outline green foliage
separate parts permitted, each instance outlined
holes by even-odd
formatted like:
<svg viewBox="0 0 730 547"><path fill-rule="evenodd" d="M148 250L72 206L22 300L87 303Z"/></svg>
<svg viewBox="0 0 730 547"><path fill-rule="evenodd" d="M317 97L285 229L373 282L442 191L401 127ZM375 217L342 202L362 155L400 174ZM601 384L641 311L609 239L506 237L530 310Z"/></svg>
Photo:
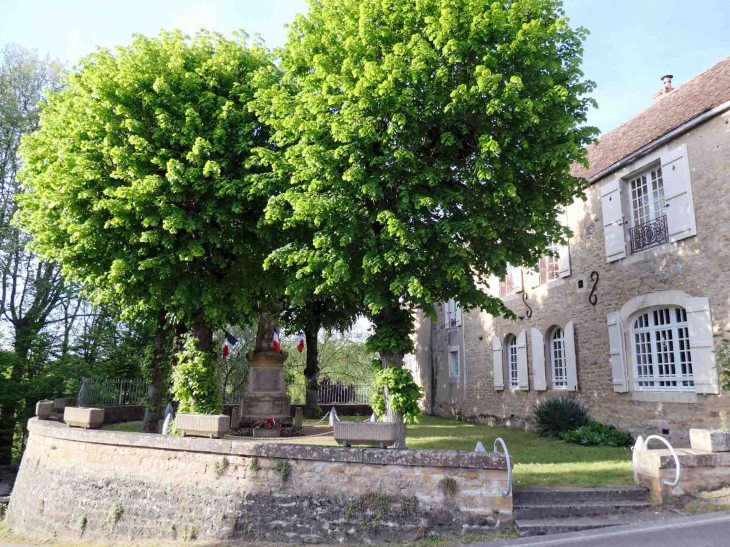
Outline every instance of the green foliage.
<svg viewBox="0 0 730 547"><path fill-rule="evenodd" d="M182 536L183 541L192 541L197 539L197 527L192 525L185 525Z"/></svg>
<svg viewBox="0 0 730 547"><path fill-rule="evenodd" d="M439 482L439 488L445 496L450 497L454 495L458 492L458 484L455 479L450 477L446 477Z"/></svg>
<svg viewBox="0 0 730 547"><path fill-rule="evenodd" d="M578 428L586 424L589 421L587 409L578 401L572 398L563 396L561 397L548 399L536 405L533 410L533 418L536 430L540 435L545 436L560 437L560 435Z"/></svg>
<svg viewBox="0 0 730 547"><path fill-rule="evenodd" d="M372 400L373 409L378 417L384 416L386 409L382 388L387 388L389 396L390 408L394 411L402 414L405 423L416 423L421 412L419 402L423 396L423 389L414 382L411 371L393 366L385 369L381 369L376 372L374 386L378 389Z"/></svg>
<svg viewBox="0 0 730 547"><path fill-rule="evenodd" d="M81 535L83 536L84 533L87 526L88 521L86 516L84 515L82 516L81 516L77 524L77 528Z"/></svg>
<svg viewBox="0 0 730 547"><path fill-rule="evenodd" d="M730 339L725 338L723 337L718 348L716 348L716 359L718 367L720 384L723 391L730 391Z"/></svg>
<svg viewBox="0 0 730 547"><path fill-rule="evenodd" d="M121 518L124 512L123 506L119 502L115 502L110 508L107 517L107 521L108 527L110 532L112 532Z"/></svg>
<svg viewBox="0 0 730 547"><path fill-rule="evenodd" d="M311 283L288 286L288 295L306 300L307 294L360 295L375 324L370 350L388 353L409 353L414 310L419 309L434 317L433 302L457 299L466 311L477 306L492 314L509 313L500 300L486 291L490 275L504 276L507 265L535 265L552 240L564 240L570 233L556 220L560 210L581 195L586 182L569 174L572 162L585 162L585 149L597 131L584 125L594 84L583 79L580 65L586 31L570 27L558 0L501 0L490 2L467 0L320 0L310 3L310 13L296 18L282 54L283 81L272 84L267 70L257 72L258 91L252 107L270 127L277 149L258 148L259 161L274 172L257 177L270 194L265 221L300 235L268 256L265 267L285 270Z"/></svg>
<svg viewBox="0 0 730 547"><path fill-rule="evenodd" d="M183 347L179 354L178 361L172 375L173 382L172 387L173 399L180 402L178 413L216 414L220 412L222 402L218 374L217 356L210 351L199 350L199 341L191 334L185 334Z"/></svg>
<svg viewBox="0 0 730 547"><path fill-rule="evenodd" d="M224 475L228 468L229 468L230 464L229 460L225 456L216 461L215 468L215 473L217 479Z"/></svg>
<svg viewBox="0 0 730 547"><path fill-rule="evenodd" d="M259 464L258 457L256 456L252 456L249 462L249 463L248 467L251 473L255 474L259 469Z"/></svg>
<svg viewBox="0 0 730 547"><path fill-rule="evenodd" d="M588 421L586 424L573 430L562 433L560 437L563 441L590 446L601 446L624 447L633 446L634 440L630 432L619 430L613 426L604 424L594 421Z"/></svg>
<svg viewBox="0 0 730 547"><path fill-rule="evenodd" d="M289 479L291 475L292 470L291 466L288 461L284 460L279 460L276 464L275 469L281 476L283 483L286 483Z"/></svg>
<svg viewBox="0 0 730 547"><path fill-rule="evenodd" d="M251 163L251 149L268 145L268 133L248 107L255 91L251 83L252 73L263 68L259 80L277 76L268 53L258 45L249 47L243 34L231 40L203 31L191 39L177 32L161 32L157 38L136 37L131 46L99 51L81 60L79 68L67 77L65 88L51 95L41 111L41 129L24 139L21 152L24 166L21 176L24 188L16 221L33 236L32 248L45 258L59 262L66 278L80 283L96 302L115 302L127 316L144 315L165 309L179 322L191 322L199 312L208 326L232 323L255 311L257 296L272 276L261 276L263 252L257 226L269 193L258 190L252 177L266 170Z"/></svg>

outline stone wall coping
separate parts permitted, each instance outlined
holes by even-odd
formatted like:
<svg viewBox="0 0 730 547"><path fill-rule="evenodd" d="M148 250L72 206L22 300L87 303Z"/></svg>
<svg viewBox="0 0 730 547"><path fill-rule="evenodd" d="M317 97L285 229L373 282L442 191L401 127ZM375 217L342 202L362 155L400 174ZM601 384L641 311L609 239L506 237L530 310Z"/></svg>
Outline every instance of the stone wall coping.
<svg viewBox="0 0 730 547"><path fill-rule="evenodd" d="M29 432L46 437L85 443L216 454L223 455L251 456L284 459L388 465L485 469L506 469L506 456L496 452L482 453L456 450L349 448L234 439L212 439L143 433L137 433L103 430L86 430L68 427L62 423L31 418L28 423Z"/></svg>
<svg viewBox="0 0 730 547"><path fill-rule="evenodd" d="M730 452L717 453L695 449L675 449L681 467L730 467ZM648 464L655 468L664 469L675 467L674 459L671 453L668 449L656 449L652 450L639 451L637 454L637 461L641 464Z"/></svg>

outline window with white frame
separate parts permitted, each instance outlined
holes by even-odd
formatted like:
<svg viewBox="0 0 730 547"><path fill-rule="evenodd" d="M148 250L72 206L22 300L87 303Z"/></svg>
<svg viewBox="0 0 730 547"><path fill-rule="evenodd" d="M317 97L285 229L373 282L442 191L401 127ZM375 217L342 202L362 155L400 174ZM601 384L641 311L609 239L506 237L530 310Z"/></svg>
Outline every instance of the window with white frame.
<svg viewBox="0 0 730 547"><path fill-rule="evenodd" d="M632 343L636 389L644 391L695 391L694 384L692 361L686 310L680 307L663 307L640 312L632 323Z"/></svg>
<svg viewBox="0 0 730 547"><path fill-rule="evenodd" d="M563 329L556 327L552 332L549 339L549 349L552 378L552 389L568 389L566 356L565 347L565 338Z"/></svg>
<svg viewBox="0 0 730 547"><path fill-rule="evenodd" d="M632 226L637 227L653 220L656 220L663 216L665 207L664 189L661 166L641 174L629 182L631 200Z"/></svg>
<svg viewBox="0 0 730 547"><path fill-rule="evenodd" d="M449 377L451 382L455 382L459 380L460 376L460 367L459 352L458 347L451 347L449 354Z"/></svg>
<svg viewBox="0 0 730 547"><path fill-rule="evenodd" d="M548 250L555 254L549 255L544 255L542 265L544 269L545 281L555 280L560 278L560 254L562 246L557 242L553 242L548 246Z"/></svg>
<svg viewBox="0 0 730 547"><path fill-rule="evenodd" d="M517 353L517 340L515 336L511 336L507 344L507 366L509 381L509 389L519 389L519 384L518 362Z"/></svg>

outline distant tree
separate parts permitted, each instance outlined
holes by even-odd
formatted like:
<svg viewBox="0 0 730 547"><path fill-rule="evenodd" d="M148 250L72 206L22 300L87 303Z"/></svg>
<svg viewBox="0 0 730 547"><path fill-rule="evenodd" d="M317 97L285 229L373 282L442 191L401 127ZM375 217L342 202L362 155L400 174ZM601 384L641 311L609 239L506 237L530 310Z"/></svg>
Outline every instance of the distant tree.
<svg viewBox="0 0 730 547"><path fill-rule="evenodd" d="M278 150L262 150L261 157L289 186L268 203L268 218L286 227L305 227L314 231L308 255L300 257L294 247L289 252L301 259L300 268L317 277L322 291L334 284L348 284L361 295L375 327L369 345L380 354L384 366L402 366L403 354L412 352L413 312L419 308L435 318L433 303L455 298L466 311L476 307L495 315L508 312L501 302L486 291L490 275L504 276L507 265L534 265L552 240L564 240L569 232L556 220L561 208L580 196L585 182L569 174L572 162L585 162L585 148L597 131L584 125L594 83L584 80L580 67L585 30L570 28L559 0L312 0L307 16L298 16L291 28L280 65L285 74L282 83L259 89L255 109L270 127Z"/></svg>
<svg viewBox="0 0 730 547"><path fill-rule="evenodd" d="M264 246L256 231L268 194L254 185L252 176L265 170L251 163L251 149L268 145L268 131L248 108L254 92L250 77L256 70L273 78L278 75L267 52L258 45L248 46L244 34L230 40L204 31L191 40L177 31L151 39L138 36L130 46L100 51L81 60L79 68L66 79L66 88L50 96L41 113L41 128L25 139L22 147L24 192L16 221L33 236L32 248L50 261L59 263L65 276L83 286L95 303L114 302L126 317L146 317L156 321L151 356L151 384L144 430L154 430L162 411L161 397L167 342L172 331L179 340L188 327L196 341L188 354L216 359L212 335L214 327L237 322L256 312L256 300L269 280L262 272Z"/></svg>

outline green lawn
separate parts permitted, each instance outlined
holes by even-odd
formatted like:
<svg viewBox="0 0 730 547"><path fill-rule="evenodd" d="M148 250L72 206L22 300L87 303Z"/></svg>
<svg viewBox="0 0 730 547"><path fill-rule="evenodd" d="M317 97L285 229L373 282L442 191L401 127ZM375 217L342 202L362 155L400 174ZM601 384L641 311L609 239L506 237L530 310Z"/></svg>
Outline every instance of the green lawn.
<svg viewBox="0 0 730 547"><path fill-rule="evenodd" d="M474 450L477 441L482 441L487 450L491 450L495 439L500 436L505 442L515 463L514 487L553 486L574 486L585 487L629 485L633 484L633 478L630 448L588 447L542 438L536 434L515 429L490 427L461 422L451 419L423 416L419 424L407 426L407 447L415 449L441 449ZM140 431L141 422L130 422L104 427L120 431ZM308 438L290 441L309 444L335 445L334 441L314 438ZM349 420L363 420L365 417L340 417ZM312 425L315 420L307 420L306 425Z"/></svg>

